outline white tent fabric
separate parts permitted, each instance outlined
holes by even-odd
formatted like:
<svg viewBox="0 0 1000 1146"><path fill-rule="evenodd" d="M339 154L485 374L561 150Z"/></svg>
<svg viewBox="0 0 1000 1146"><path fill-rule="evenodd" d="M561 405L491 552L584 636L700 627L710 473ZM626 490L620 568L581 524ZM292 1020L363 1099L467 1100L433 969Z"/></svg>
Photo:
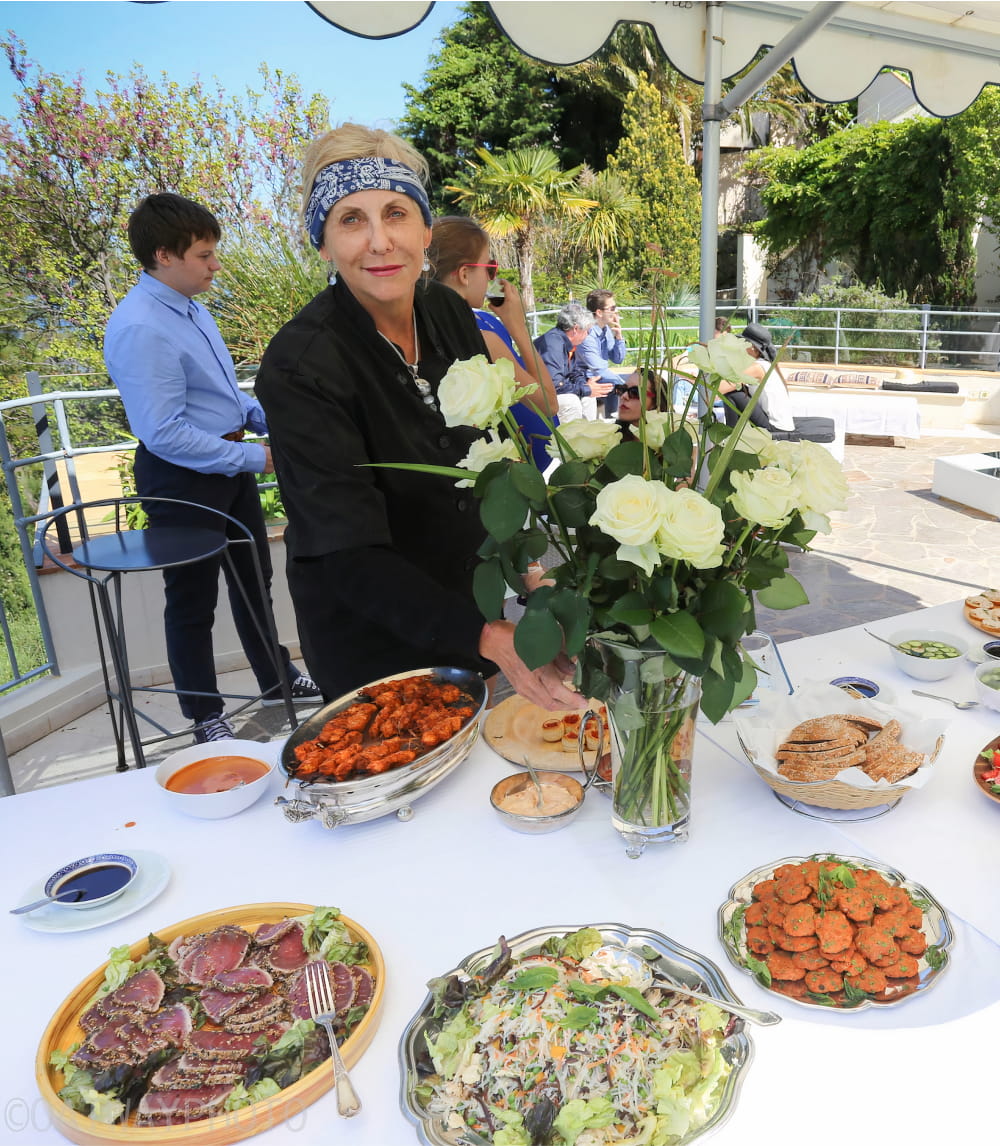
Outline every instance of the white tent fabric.
<svg viewBox="0 0 1000 1146"><path fill-rule="evenodd" d="M866 88L884 66L910 71L918 100L934 115L948 116L967 108L987 82L1000 83L1000 3L945 0L855 0L840 6L827 24L795 51L794 60L800 81L816 98L833 103L853 98ZM568 5L560 0L495 0L488 6L511 40L527 54L554 64L572 64L587 58L600 48L620 20L651 24L672 64L689 78L704 83L706 71L705 36L708 2L662 3L636 0ZM807 13L834 5L790 0L730 0L715 5L720 23L722 77L734 75L750 62L762 46L776 45ZM343 0L313 0L311 7L331 23L362 36L384 37L402 34L419 24L433 5L422 0L382 0L362 3Z"/></svg>

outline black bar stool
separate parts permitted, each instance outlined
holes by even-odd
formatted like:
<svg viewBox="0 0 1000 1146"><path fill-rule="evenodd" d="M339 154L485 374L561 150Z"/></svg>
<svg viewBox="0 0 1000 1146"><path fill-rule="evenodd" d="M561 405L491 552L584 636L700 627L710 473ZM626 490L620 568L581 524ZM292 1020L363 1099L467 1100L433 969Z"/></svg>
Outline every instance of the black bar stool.
<svg viewBox="0 0 1000 1146"><path fill-rule="evenodd" d="M144 746L191 733L190 726L172 732L148 714L135 710L134 692L146 692L179 695L176 689L131 684L122 595L122 576L131 573L155 572L220 556L228 565L249 612L251 603L245 587L235 574L231 550L235 546L248 545L261 601L267 601L267 592L256 546L250 530L241 522L219 510L178 499L125 497L73 504L33 519L40 527L37 537L46 556L61 568L88 583L102 670L118 755L117 771L129 770L125 752L126 733L131 744L136 767L145 767ZM187 527L128 528L131 508L155 502L191 508L219 519L219 529ZM267 608L265 617L254 616L254 622L269 651L292 730L298 724L272 611ZM80 541L71 553L75 564L70 564L47 543L47 530L75 514ZM85 514L109 508L115 531L91 537ZM253 695L222 693L222 697L245 702L226 713L234 716L260 700L264 694ZM154 726L160 734L142 739L138 724L138 716ZM226 531L232 526L240 536L230 536Z"/></svg>

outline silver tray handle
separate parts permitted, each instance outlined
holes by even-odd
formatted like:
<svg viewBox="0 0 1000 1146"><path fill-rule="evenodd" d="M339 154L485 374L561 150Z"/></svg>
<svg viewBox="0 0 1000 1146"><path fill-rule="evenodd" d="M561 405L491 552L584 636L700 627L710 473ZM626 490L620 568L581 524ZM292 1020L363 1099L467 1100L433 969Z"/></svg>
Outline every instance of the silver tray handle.
<svg viewBox="0 0 1000 1146"><path fill-rule="evenodd" d="M275 806L281 807L287 820L292 823L302 823L314 817L319 810L318 806L310 801L297 799L290 800L283 796L277 796L274 801Z"/></svg>

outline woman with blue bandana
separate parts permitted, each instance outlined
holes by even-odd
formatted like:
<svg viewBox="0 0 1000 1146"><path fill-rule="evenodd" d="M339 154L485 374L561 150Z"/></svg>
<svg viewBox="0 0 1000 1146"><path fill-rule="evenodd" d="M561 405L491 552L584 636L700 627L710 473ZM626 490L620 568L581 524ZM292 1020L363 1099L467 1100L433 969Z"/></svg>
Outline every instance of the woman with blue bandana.
<svg viewBox="0 0 1000 1146"><path fill-rule="evenodd" d="M389 133L346 124L314 141L305 158L303 219L312 244L331 265L331 284L276 334L264 356L254 389L267 415L273 459L287 517L288 580L307 664L327 701L384 675L437 665L459 665L490 675L499 667L519 693L547 709L578 707L579 697L563 683L571 666L563 659L530 671L513 650L513 624L503 620L487 623L473 601L472 580L484 534L475 497L446 478L372 466L380 461L456 465L480 431L446 425L437 406L437 385L453 362L487 352L469 306L454 291L428 280L431 214L425 189L426 163L408 143Z"/></svg>

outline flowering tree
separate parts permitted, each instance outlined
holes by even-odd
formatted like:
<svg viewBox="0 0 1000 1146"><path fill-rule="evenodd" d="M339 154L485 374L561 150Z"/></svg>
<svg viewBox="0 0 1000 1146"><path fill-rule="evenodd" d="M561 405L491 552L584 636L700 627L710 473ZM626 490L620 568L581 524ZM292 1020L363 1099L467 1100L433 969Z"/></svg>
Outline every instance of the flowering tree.
<svg viewBox="0 0 1000 1146"><path fill-rule="evenodd" d="M10 34L0 44L20 89L15 120L0 120L0 223L5 239L0 260L0 293L30 301L35 329L44 331L48 357L99 364L101 336L108 314L134 279L134 266L124 234L128 214L144 194L168 190L197 199L217 214L229 238L261 227L293 233L298 168L303 144L327 125L327 104L321 96L305 97L296 78L260 65L261 89L233 98L196 80L184 85L166 79L152 80L138 67L125 76L108 72L101 89L89 96L81 76L70 80L45 71L27 58L25 46Z"/></svg>

